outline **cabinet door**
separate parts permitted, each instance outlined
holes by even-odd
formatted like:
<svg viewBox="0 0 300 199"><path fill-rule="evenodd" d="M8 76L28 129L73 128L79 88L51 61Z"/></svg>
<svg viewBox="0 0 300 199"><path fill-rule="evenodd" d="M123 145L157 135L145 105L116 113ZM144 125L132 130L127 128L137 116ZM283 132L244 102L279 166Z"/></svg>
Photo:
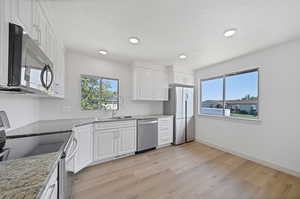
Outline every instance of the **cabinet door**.
<svg viewBox="0 0 300 199"><path fill-rule="evenodd" d="M159 118L158 123L158 145L162 145L169 144L173 142L173 118L171 117L167 118Z"/></svg>
<svg viewBox="0 0 300 199"><path fill-rule="evenodd" d="M79 172L82 169L88 166L93 160L93 127L92 125L89 125L80 127L74 129L75 133L75 135L74 135L77 140L78 147L78 151L75 155L74 160L75 164L74 165L75 168L74 169L75 173Z"/></svg>
<svg viewBox="0 0 300 199"><path fill-rule="evenodd" d="M152 77L153 81L152 96L153 100L167 101L168 99L168 76L167 72L161 71L153 71Z"/></svg>
<svg viewBox="0 0 300 199"><path fill-rule="evenodd" d="M8 5L9 0L0 0L0 85L7 85L8 69L8 24L8 17L9 3Z"/></svg>
<svg viewBox="0 0 300 199"><path fill-rule="evenodd" d="M19 25L22 26L27 33L31 34L33 19L32 12L33 14L33 0L10 0L11 12L11 17L10 21Z"/></svg>
<svg viewBox="0 0 300 199"><path fill-rule="evenodd" d="M55 96L60 98L64 98L65 73L65 50L62 42L58 40L57 39L56 46L56 51L54 55L55 56L54 69L55 76L54 89Z"/></svg>
<svg viewBox="0 0 300 199"><path fill-rule="evenodd" d="M118 149L118 155L122 155L134 152L136 151L136 127L129 127L127 128L123 128L119 129Z"/></svg>
<svg viewBox="0 0 300 199"><path fill-rule="evenodd" d="M117 152L115 144L116 137L119 131L117 130L119 129L108 129L110 130L106 130L96 131L94 135L94 160L97 161L112 158L117 155Z"/></svg>
<svg viewBox="0 0 300 199"><path fill-rule="evenodd" d="M153 84L152 86L153 81L152 70L143 68L136 68L135 71L135 84L134 86L136 90L135 91L136 94L135 99L138 100L152 100L152 92Z"/></svg>

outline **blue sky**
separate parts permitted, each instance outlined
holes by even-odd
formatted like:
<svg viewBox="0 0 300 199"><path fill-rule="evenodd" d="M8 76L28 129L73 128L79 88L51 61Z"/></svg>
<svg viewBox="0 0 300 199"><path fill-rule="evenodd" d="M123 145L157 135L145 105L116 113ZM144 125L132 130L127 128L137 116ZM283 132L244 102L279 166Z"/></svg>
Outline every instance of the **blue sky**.
<svg viewBox="0 0 300 199"><path fill-rule="evenodd" d="M257 96L258 81L258 72L256 71L254 72L246 73L232 76L226 77L226 100L229 100L240 99L244 97L248 94L252 96ZM224 79L220 78L219 79L215 79L209 80L202 82L202 101L211 100L222 100L223 98L223 80Z"/></svg>

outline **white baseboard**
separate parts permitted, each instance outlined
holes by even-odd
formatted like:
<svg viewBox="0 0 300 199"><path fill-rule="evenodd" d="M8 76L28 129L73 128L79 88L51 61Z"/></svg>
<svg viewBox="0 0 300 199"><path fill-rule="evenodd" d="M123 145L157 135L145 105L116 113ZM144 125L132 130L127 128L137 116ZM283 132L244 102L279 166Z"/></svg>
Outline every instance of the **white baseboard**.
<svg viewBox="0 0 300 199"><path fill-rule="evenodd" d="M229 149L227 149L221 146L204 140L199 138L196 138L196 142L198 142L209 146L232 154L243 158L257 163L274 169L300 178L300 172L283 167L273 163L250 156L246 154L242 153Z"/></svg>

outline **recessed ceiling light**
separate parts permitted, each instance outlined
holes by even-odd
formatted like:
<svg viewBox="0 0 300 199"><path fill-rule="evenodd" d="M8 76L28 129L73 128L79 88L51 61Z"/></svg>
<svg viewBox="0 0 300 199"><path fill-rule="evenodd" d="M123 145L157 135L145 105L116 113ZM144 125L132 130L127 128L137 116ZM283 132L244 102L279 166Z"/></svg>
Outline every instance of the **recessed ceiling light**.
<svg viewBox="0 0 300 199"><path fill-rule="evenodd" d="M105 50L99 50L98 53L102 55L107 55L109 53Z"/></svg>
<svg viewBox="0 0 300 199"><path fill-rule="evenodd" d="M129 42L132 44L136 44L140 43L140 39L137 37L129 37Z"/></svg>
<svg viewBox="0 0 300 199"><path fill-rule="evenodd" d="M180 57L178 58L184 60L187 59L187 55L183 54L181 54L177 57Z"/></svg>
<svg viewBox="0 0 300 199"><path fill-rule="evenodd" d="M232 28L234 29L229 29L224 32L224 36L228 38L234 36L236 34L237 30L238 29L236 29Z"/></svg>

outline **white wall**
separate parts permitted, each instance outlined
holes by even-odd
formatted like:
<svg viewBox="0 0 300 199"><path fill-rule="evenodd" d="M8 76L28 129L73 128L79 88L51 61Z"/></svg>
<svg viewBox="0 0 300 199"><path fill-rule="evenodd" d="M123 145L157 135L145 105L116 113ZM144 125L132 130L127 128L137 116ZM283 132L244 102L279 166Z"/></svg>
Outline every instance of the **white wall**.
<svg viewBox="0 0 300 199"><path fill-rule="evenodd" d="M34 97L24 95L16 94L2 94L1 92L0 97L0 110L2 110L6 111L8 117L11 125L11 128L16 128L38 120L39 118L39 99Z"/></svg>
<svg viewBox="0 0 300 199"><path fill-rule="evenodd" d="M197 116L196 121L196 136L198 141L205 142L219 147L225 150L238 153L271 166L280 168L295 175L300 176L300 160L299 156L300 148L300 109L299 105L300 99L300 41L295 41L252 54L234 59L230 61L218 64L196 71L196 76L197 86L200 78L207 78L252 68L260 66L260 91L259 112L261 121L258 122L244 121L233 119L227 119L203 116Z"/></svg>
<svg viewBox="0 0 300 199"><path fill-rule="evenodd" d="M81 111L80 106L80 74L93 75L114 78L120 79L120 94L122 101L120 104L120 109L117 114L122 115L133 115L156 114L162 114L162 102L142 102L132 101L132 74L131 67L123 64L106 61L97 57L93 57L74 51L68 51L66 55L65 100L45 99L41 100L41 111L40 113L41 119L77 118L98 116L107 117L111 115L111 112L87 111Z"/></svg>

